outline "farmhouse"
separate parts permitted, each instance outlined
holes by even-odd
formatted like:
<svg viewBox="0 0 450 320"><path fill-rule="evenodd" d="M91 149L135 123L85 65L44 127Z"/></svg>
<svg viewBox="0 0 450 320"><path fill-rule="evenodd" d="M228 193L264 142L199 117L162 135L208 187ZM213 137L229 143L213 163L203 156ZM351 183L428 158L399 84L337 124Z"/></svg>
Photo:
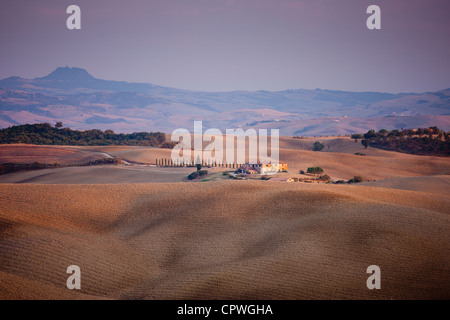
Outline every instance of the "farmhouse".
<svg viewBox="0 0 450 320"><path fill-rule="evenodd" d="M238 173L251 174L261 174L265 175L268 174L272 174L280 172L287 172L287 164L285 163L271 164L264 164L259 162L257 163L246 163L241 166L238 170Z"/></svg>

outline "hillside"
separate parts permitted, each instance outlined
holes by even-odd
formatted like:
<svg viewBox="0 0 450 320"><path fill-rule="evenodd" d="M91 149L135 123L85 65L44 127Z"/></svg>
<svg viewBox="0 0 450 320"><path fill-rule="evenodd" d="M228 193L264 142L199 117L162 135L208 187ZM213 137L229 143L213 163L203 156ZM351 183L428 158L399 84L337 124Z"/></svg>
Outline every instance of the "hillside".
<svg viewBox="0 0 450 320"><path fill-rule="evenodd" d="M290 137L280 137L280 161L287 163L289 173L279 174L280 179L286 180L290 177L299 177L299 171L316 166L322 167L329 176L337 180L341 179L348 180L356 176L362 176L364 181L380 180L396 178L421 177L450 174L450 159L446 157L427 156L415 155L390 151L370 147L366 150L359 140L356 144L353 139L345 137L337 138L310 138L298 139ZM193 168L159 168L144 166L140 167L132 166L103 166L101 167L82 167L58 168L10 174L0 177L0 183L47 183L70 184L133 183L158 182L184 182ZM57 162L62 165L81 164L97 159L108 157L119 158L132 163L154 164L157 159L170 159L172 150L161 148L138 146L49 146L19 145L0 145L0 162L32 163L36 161L51 164ZM313 144L318 141L325 145L322 151L312 151ZM211 169L211 173L220 172L222 168Z"/></svg>
<svg viewBox="0 0 450 320"><path fill-rule="evenodd" d="M103 153L99 152L79 150L73 148L69 148L58 146L43 146L19 144L4 144L0 146L0 164L9 163L27 164L36 162L49 164L53 164L56 162L62 165L82 164L94 160L106 157Z"/></svg>
<svg viewBox="0 0 450 320"><path fill-rule="evenodd" d="M450 89L435 92L394 94L371 92L349 92L317 89L313 90L295 89L280 91L268 91L198 92L164 87L151 84L133 83L97 79L82 68L59 67L47 76L31 79L12 77L0 80L0 127L29 123L44 122L54 123L60 121L71 128L82 130L94 127L101 130L111 129L117 132L156 131L169 133L178 128L185 128L192 131L193 120L203 120L204 128L218 128L222 130L230 128L279 128L282 135L303 135L307 136L358 133L373 129L393 129L438 126L447 131L450 130Z"/></svg>
<svg viewBox="0 0 450 320"><path fill-rule="evenodd" d="M183 184L59 185L0 184L0 219L2 230L0 237L0 299L93 299L104 298L127 299L449 299L450 268L448 262L450 247L449 197L427 193L360 186L310 185L278 182L266 183L262 181L229 181L210 184L194 183L188 188ZM65 288L67 265L79 265L82 273L82 290L69 290ZM366 268L373 263L381 267L382 290L368 290L366 286Z"/></svg>
<svg viewBox="0 0 450 320"><path fill-rule="evenodd" d="M280 159L288 163L289 173L279 174L281 179L298 176L298 170L320 165L333 178L349 179L360 174L365 182L351 185L291 183L275 179L238 181L229 179L188 182L187 175L196 169L122 165L64 167L0 175L0 299L449 299L450 268L447 262L450 249L450 204L449 200L450 158L414 155L364 146L348 137L306 138L280 137ZM29 163L35 161L68 164L111 156L130 161L147 163L170 156L171 150L144 146L48 146L9 144L0 146L0 161ZM66 267L73 264L80 266L82 274L82 290L66 290ZM368 290L366 268L373 264L380 266L382 274L382 290ZM222 176L220 169L208 168L208 177ZM324 144L322 151L311 151L315 141Z"/></svg>

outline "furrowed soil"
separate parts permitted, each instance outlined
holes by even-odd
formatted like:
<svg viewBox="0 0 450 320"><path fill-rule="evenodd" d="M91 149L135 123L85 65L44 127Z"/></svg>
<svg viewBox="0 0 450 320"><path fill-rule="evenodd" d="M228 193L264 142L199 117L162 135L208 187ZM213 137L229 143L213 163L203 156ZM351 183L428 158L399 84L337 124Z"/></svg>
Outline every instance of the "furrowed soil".
<svg viewBox="0 0 450 320"><path fill-rule="evenodd" d="M0 184L0 299L7 299L243 299L450 299L450 266L450 201L447 195L355 185L334 185L255 181L221 181L205 183L171 183L76 185ZM82 273L82 290L66 289L66 267L78 264ZM368 290L366 268L377 264L381 269L381 290Z"/></svg>
<svg viewBox="0 0 450 320"><path fill-rule="evenodd" d="M170 159L171 150L147 147L117 146L85 147L14 145L0 145L0 162L80 164L105 157L117 157L136 165L109 165L81 167L68 167L11 173L0 176L0 299L450 299L450 158L419 156L364 147L348 138L297 139L280 136L280 161L288 164L289 173L280 174L268 181L254 180L232 180L221 174L224 168L207 168L209 174L192 182L186 178L195 168L165 168L150 166L158 159ZM348 185L275 181L300 176L299 171L318 165L335 180L361 176L364 182ZM375 264L381 268L381 290L368 290L366 268ZM81 268L81 290L66 289L67 269L72 264ZM317 152L311 150L315 140L325 145L324 150Z"/></svg>

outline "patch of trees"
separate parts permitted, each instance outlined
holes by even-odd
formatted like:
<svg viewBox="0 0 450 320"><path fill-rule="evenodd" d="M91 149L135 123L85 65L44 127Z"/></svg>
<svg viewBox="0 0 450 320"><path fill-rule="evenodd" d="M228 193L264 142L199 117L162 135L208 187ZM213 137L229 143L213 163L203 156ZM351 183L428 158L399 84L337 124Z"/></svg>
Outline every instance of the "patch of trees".
<svg viewBox="0 0 450 320"><path fill-rule="evenodd" d="M321 183L328 183L332 182L332 179L326 174L324 174L317 177L299 178L295 178L297 177L291 178L290 182L291 181L296 182L305 182L310 183L314 182Z"/></svg>
<svg viewBox="0 0 450 320"><path fill-rule="evenodd" d="M361 134L353 134L352 133L351 138L355 140L356 143L358 139L362 139L363 137L363 135Z"/></svg>
<svg viewBox="0 0 450 320"><path fill-rule="evenodd" d="M308 173L315 174L319 174L323 173L323 168L319 167L308 167L307 172Z"/></svg>
<svg viewBox="0 0 450 320"><path fill-rule="evenodd" d="M320 150L324 149L325 146L321 143L317 141L316 141L313 146L313 151L322 151Z"/></svg>
<svg viewBox="0 0 450 320"><path fill-rule="evenodd" d="M166 141L159 145L160 148L172 149L179 143L172 141Z"/></svg>
<svg viewBox="0 0 450 320"><path fill-rule="evenodd" d="M382 129L377 132L370 130L363 135L361 142L366 148L369 146L386 150L396 151L405 153L421 155L450 156L450 144L449 133L441 130L434 126L435 127L403 130L395 130L389 131Z"/></svg>
<svg viewBox="0 0 450 320"><path fill-rule="evenodd" d="M354 176L353 178L347 181L343 180L339 180L333 183L338 184L346 184L344 183L350 184L355 183L359 183L363 181L363 178L360 176Z"/></svg>
<svg viewBox="0 0 450 320"><path fill-rule="evenodd" d="M326 174L322 175L317 178L317 181L326 182L330 182L332 181L331 177Z"/></svg>
<svg viewBox="0 0 450 320"><path fill-rule="evenodd" d="M80 146L117 145L150 146L157 146L170 147L165 144L166 137L164 133L158 132L137 132L129 134L120 133L116 134L111 130L104 131L95 129L91 130L80 131L62 127L62 123L58 122L54 127L47 123L19 125L10 127L5 129L0 129L0 144L24 143L28 144L45 145L76 145Z"/></svg>

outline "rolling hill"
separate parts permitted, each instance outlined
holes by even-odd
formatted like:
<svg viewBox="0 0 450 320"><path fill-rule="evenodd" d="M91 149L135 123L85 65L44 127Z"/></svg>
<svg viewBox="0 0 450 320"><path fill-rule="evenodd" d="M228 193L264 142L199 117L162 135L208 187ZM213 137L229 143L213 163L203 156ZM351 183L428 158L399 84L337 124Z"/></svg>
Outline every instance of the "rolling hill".
<svg viewBox="0 0 450 320"><path fill-rule="evenodd" d="M198 92L165 87L149 84L97 79L82 68L59 67L47 76L31 79L26 79L15 76L0 80L0 127L7 127L12 125L42 122L54 123L60 121L70 128L81 130L94 128L104 130L111 129L117 132L158 131L169 133L178 128L186 128L192 132L193 120L203 120L205 128L218 128L222 130L229 128L279 128L281 135L302 135L306 136L357 133L364 132L370 129L392 129L425 127L436 125L444 130L450 130L450 88L437 92L407 93L348 92L317 89L313 90L295 89L280 91L268 91Z"/></svg>
<svg viewBox="0 0 450 320"><path fill-rule="evenodd" d="M333 178L349 179L357 174L364 177L364 182L357 184L290 183L276 180L220 180L187 182L186 176L196 168L169 168L121 165L84 167L79 166L18 172L0 176L0 299L286 299L449 299L450 205L449 197L450 171L449 158L406 154L363 146L348 137L306 138L280 137L280 158L289 164L289 173L279 173L281 179L299 175L297 170L319 165ZM44 146L12 144L0 146L0 161L79 163L109 155L136 162L151 162L158 158L169 157L172 150L145 146ZM82 285L80 290L68 290L66 268L74 263L82 269ZM381 268L381 290L367 290L367 267L374 264ZM310 150L316 140L324 145L323 151L317 152ZM208 168L210 176L217 174L223 176L219 170Z"/></svg>
<svg viewBox="0 0 450 320"><path fill-rule="evenodd" d="M449 299L449 280L450 224L448 197L429 193L362 186L312 185L279 182L265 183L261 181L224 181L210 184L194 183L187 187L182 183L67 185L0 184L0 289L0 299L298 299ZM382 269L382 290L368 290L366 286L366 268L374 263ZM82 273L82 290L67 290L65 286L67 276L66 267L73 264L79 265Z"/></svg>

